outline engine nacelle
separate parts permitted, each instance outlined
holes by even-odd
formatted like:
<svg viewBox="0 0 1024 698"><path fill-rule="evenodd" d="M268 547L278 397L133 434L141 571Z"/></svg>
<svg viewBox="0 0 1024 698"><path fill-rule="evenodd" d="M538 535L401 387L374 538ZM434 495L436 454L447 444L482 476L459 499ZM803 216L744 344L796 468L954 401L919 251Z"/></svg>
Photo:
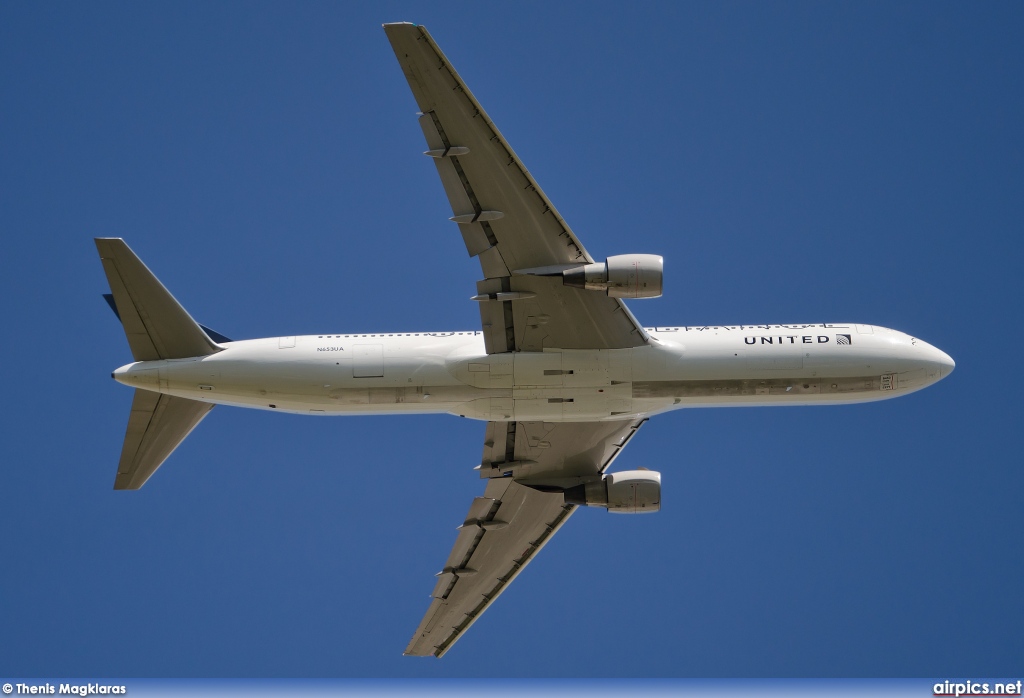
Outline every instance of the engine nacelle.
<svg viewBox="0 0 1024 698"><path fill-rule="evenodd" d="M663 258L657 255L639 254L609 256L604 263L594 263L568 269L562 272L564 285L589 290L604 290L610 297L631 298L652 298L661 296L663 285Z"/></svg>
<svg viewBox="0 0 1024 698"><path fill-rule="evenodd" d="M604 475L601 480L569 488L564 491L565 502L576 505L605 507L612 513L653 513L660 510L661 476L659 472L647 470L634 470L614 473Z"/></svg>

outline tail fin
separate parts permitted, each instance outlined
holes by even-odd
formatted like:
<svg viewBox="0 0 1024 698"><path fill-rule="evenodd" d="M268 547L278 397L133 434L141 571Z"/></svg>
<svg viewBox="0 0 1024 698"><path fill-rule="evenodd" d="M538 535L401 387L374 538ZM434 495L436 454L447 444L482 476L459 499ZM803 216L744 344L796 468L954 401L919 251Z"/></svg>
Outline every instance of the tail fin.
<svg viewBox="0 0 1024 698"><path fill-rule="evenodd" d="M96 238L95 242L125 331L132 354L136 361L185 358L210 355L221 350L126 244L119 238Z"/></svg>
<svg viewBox="0 0 1024 698"><path fill-rule="evenodd" d="M207 403L136 389L132 405L126 434L114 486L114 490L139 489L208 413L215 405Z"/></svg>
<svg viewBox="0 0 1024 698"><path fill-rule="evenodd" d="M212 340L218 344L229 343L236 341L200 323L199 326L207 335ZM107 293L102 296L120 322L120 315L118 310L112 293Z"/></svg>

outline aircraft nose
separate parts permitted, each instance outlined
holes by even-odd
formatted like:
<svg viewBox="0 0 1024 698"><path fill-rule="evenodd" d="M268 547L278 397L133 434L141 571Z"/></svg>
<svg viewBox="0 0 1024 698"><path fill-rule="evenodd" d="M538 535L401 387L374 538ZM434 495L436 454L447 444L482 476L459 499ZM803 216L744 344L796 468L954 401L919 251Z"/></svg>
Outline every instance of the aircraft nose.
<svg viewBox="0 0 1024 698"><path fill-rule="evenodd" d="M940 380L948 376L955 369L955 362L950 356L941 350L934 346L926 343L922 343L918 339L919 345L922 344L928 361L937 364L939 369L939 375L938 379Z"/></svg>
<svg viewBox="0 0 1024 698"><path fill-rule="evenodd" d="M944 378L950 374L955 369L955 362L948 354L937 349L935 350L939 355L940 375L940 379Z"/></svg>

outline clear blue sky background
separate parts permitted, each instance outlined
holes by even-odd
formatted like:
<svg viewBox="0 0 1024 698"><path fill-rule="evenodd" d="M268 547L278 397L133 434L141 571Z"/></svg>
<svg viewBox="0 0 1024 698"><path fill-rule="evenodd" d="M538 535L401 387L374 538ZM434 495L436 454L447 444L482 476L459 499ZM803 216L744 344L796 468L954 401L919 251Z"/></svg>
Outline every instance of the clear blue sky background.
<svg viewBox="0 0 1024 698"><path fill-rule="evenodd" d="M1017 676L1024 672L1024 461L1020 448L1021 416L1024 8L1020 3L302 3L6 3L0 4L0 254L5 408L0 428L0 673L43 676ZM694 410L656 417L616 464L664 472L664 510L657 516L620 517L582 510L444 660L401 657L472 497L482 490L476 473L484 424L445 416L315 419L218 407L139 493L111 491L132 392L108 377L131 358L120 327L100 296L108 289L91 238L122 235L198 320L234 338L303 333L478 329L475 261L467 257L415 120L416 107L380 25L405 19L426 25L592 255L655 252L666 257L666 296L630 305L645 325L847 321L897 327L941 347L958 361L953 377L923 392L885 403L829 408Z"/></svg>

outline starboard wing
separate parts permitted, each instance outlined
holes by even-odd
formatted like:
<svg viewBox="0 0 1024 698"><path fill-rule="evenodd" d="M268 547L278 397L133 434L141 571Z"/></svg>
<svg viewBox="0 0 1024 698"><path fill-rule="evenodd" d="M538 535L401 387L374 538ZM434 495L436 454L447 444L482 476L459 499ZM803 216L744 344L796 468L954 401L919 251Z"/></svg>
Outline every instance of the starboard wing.
<svg viewBox="0 0 1024 698"><path fill-rule="evenodd" d="M620 299L563 285L559 277L520 274L516 271L547 267L580 265L594 261L534 180L424 27L402 23L383 25L422 114L419 119L428 147L427 154L432 157L469 254L478 257L485 277L477 286L480 308L487 352L538 351L548 348L579 349L605 349L641 346L648 336Z"/></svg>

